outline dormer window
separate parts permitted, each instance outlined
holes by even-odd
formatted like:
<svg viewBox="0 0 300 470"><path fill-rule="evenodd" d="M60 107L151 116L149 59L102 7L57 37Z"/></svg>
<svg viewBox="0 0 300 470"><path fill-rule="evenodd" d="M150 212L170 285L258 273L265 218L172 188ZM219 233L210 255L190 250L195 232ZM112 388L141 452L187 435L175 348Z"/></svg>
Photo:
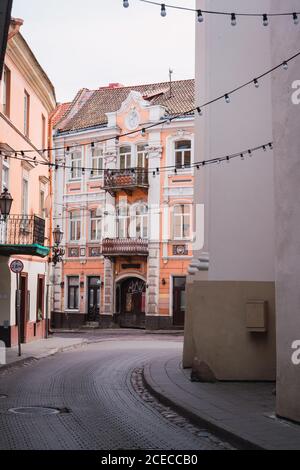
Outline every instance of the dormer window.
<svg viewBox="0 0 300 470"><path fill-rule="evenodd" d="M120 161L120 169L124 169L131 168L131 146L124 146L120 147L119 155Z"/></svg>
<svg viewBox="0 0 300 470"><path fill-rule="evenodd" d="M189 140L181 140L176 142L175 143L175 165L177 169L186 167L190 167L191 163L191 141Z"/></svg>

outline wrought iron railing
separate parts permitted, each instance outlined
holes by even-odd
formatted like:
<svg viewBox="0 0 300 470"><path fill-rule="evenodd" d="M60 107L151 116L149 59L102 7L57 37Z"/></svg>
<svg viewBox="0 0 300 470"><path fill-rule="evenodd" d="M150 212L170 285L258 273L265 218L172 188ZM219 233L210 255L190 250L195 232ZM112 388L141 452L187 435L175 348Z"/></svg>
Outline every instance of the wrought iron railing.
<svg viewBox="0 0 300 470"><path fill-rule="evenodd" d="M35 215L30 216L28 215L11 215L5 220L0 220L0 244L5 245L27 245L38 244L44 247L45 237L45 220Z"/></svg>
<svg viewBox="0 0 300 470"><path fill-rule="evenodd" d="M131 168L133 169L104 170L104 189L112 190L116 189L140 187L149 187L148 170L141 168Z"/></svg>
<svg viewBox="0 0 300 470"><path fill-rule="evenodd" d="M149 252L148 245L148 241L144 239L140 238L107 238L102 240L102 255L106 256L110 256L125 255L123 256L132 255L140 255L147 256Z"/></svg>

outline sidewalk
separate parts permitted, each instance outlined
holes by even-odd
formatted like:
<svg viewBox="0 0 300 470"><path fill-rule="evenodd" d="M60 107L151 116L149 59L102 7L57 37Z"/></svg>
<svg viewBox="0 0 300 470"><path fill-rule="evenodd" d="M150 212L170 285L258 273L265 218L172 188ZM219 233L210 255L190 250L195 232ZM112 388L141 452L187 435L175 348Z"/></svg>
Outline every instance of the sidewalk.
<svg viewBox="0 0 300 470"><path fill-rule="evenodd" d="M72 348L79 347L88 342L81 334L77 336L73 335L71 337L55 336L50 336L49 339L43 339L35 341L34 342L21 345L22 355L20 358L18 355L18 347L8 348L6 350L6 365L0 365L0 371L9 368L10 366L24 363L34 359L40 359Z"/></svg>
<svg viewBox="0 0 300 470"><path fill-rule="evenodd" d="M147 365L144 369L144 381L148 390L163 402L197 424L203 425L220 436L226 438L239 448L250 449L296 449L300 450L300 425L279 419L275 415L275 397L272 392L276 386L272 383L245 383L221 382L213 384L192 382L189 380L190 370L183 370L181 366L181 355L174 357L162 357Z"/></svg>

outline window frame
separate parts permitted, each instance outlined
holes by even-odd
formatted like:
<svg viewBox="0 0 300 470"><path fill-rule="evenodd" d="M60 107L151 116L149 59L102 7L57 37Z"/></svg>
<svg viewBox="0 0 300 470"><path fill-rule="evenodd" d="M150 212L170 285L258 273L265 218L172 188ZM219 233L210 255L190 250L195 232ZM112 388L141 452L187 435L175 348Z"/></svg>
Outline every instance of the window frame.
<svg viewBox="0 0 300 470"><path fill-rule="evenodd" d="M79 276L68 276L67 279L67 309L70 310L79 311L80 305L80 281ZM73 280L76 279L77 281L77 285L70 285L71 280ZM71 306L71 291L73 291L73 306Z"/></svg>
<svg viewBox="0 0 300 470"><path fill-rule="evenodd" d="M89 238L90 242L97 242L101 241L102 237L102 217L101 215L97 215L97 209L92 209L91 211L90 209L89 228ZM92 223L94 222L96 223L96 238L93 238L92 235L93 230L92 229ZM95 213L95 215L94 216L91 214ZM97 234L98 235L100 236L97 237Z"/></svg>
<svg viewBox="0 0 300 470"><path fill-rule="evenodd" d="M173 240L190 240L191 238L192 215L191 205L190 203L176 203L173 207L173 218L172 222L173 232ZM180 218L180 225L179 223L180 231L180 235L178 236L177 237L175 232L178 226L175 222L176 218ZM188 233L189 234L185 235L185 219L187 216L189 220L188 229ZM177 214L175 210L179 207L183 208L182 212ZM185 213L185 208L188 208L188 213Z"/></svg>
<svg viewBox="0 0 300 470"><path fill-rule="evenodd" d="M75 149L69 153L70 169L70 173L69 180L72 181L77 181L81 180L82 176L82 158L83 160L82 152L82 148L78 149ZM77 162L75 166L74 162Z"/></svg>
<svg viewBox="0 0 300 470"><path fill-rule="evenodd" d="M134 206L134 212L133 216L134 220L134 236L135 238L148 239L149 227L149 214L148 207L146 203L139 203ZM137 226L140 219L140 235L138 236ZM139 209L140 213L138 214Z"/></svg>
<svg viewBox="0 0 300 470"><path fill-rule="evenodd" d="M30 119L30 95L25 88L24 93L24 135L27 137L29 137Z"/></svg>
<svg viewBox="0 0 300 470"><path fill-rule="evenodd" d="M97 146L91 149L91 151L90 162L91 160L91 167L92 169L90 173L90 178L93 179L98 179L103 177L104 171L104 150L103 146ZM96 164L94 169L94 163L95 161L101 162L100 166ZM101 152L101 155L95 155L95 152Z"/></svg>
<svg viewBox="0 0 300 470"><path fill-rule="evenodd" d="M191 168L192 160L192 140L187 138L185 139L180 139L175 141L174 144L174 165L176 169L187 169ZM189 142L189 148L187 148L177 149L176 146L183 142ZM189 151L189 164L185 164L185 153ZM177 156L179 155L182 157L180 158L181 162L179 166L177 163Z"/></svg>
<svg viewBox="0 0 300 470"><path fill-rule="evenodd" d="M11 86L11 72L9 68L4 64L3 70L2 83L2 110L3 114L9 118L10 118L10 114Z"/></svg>
<svg viewBox="0 0 300 470"><path fill-rule="evenodd" d="M126 170L132 168L133 158L132 144L124 144L119 147L119 169L122 170ZM121 152L122 149L124 149L126 148L130 149L130 152ZM124 158L124 167L122 168L121 160L123 156ZM128 158L130 163L128 166Z"/></svg>
<svg viewBox="0 0 300 470"><path fill-rule="evenodd" d="M82 229L81 212L79 209L75 209L69 212L69 242L73 243L77 243L80 242L82 234ZM74 223L74 230L75 238L72 238L73 227L72 229L72 227ZM78 213L78 216L74 217L74 213ZM78 233L78 225L79 227L79 237L77 237Z"/></svg>

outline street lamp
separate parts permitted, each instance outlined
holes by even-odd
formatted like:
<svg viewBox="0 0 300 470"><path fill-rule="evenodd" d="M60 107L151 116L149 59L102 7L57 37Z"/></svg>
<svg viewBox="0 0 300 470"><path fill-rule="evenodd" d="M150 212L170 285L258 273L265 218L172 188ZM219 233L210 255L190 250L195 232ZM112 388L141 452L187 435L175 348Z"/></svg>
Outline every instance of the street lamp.
<svg viewBox="0 0 300 470"><path fill-rule="evenodd" d="M51 260L54 266L55 266L60 262L61 262L63 257L65 254L65 250L59 247L63 237L63 233L59 226L57 226L53 231L53 238L55 246L51 248L53 252L52 260Z"/></svg>
<svg viewBox="0 0 300 470"><path fill-rule="evenodd" d="M9 216L13 200L13 199L7 188L4 188L4 190L0 196L0 212L5 222L8 216Z"/></svg>
<svg viewBox="0 0 300 470"><path fill-rule="evenodd" d="M53 231L53 236L54 242L56 246L59 246L61 242L63 237L63 233L58 224L57 226Z"/></svg>

